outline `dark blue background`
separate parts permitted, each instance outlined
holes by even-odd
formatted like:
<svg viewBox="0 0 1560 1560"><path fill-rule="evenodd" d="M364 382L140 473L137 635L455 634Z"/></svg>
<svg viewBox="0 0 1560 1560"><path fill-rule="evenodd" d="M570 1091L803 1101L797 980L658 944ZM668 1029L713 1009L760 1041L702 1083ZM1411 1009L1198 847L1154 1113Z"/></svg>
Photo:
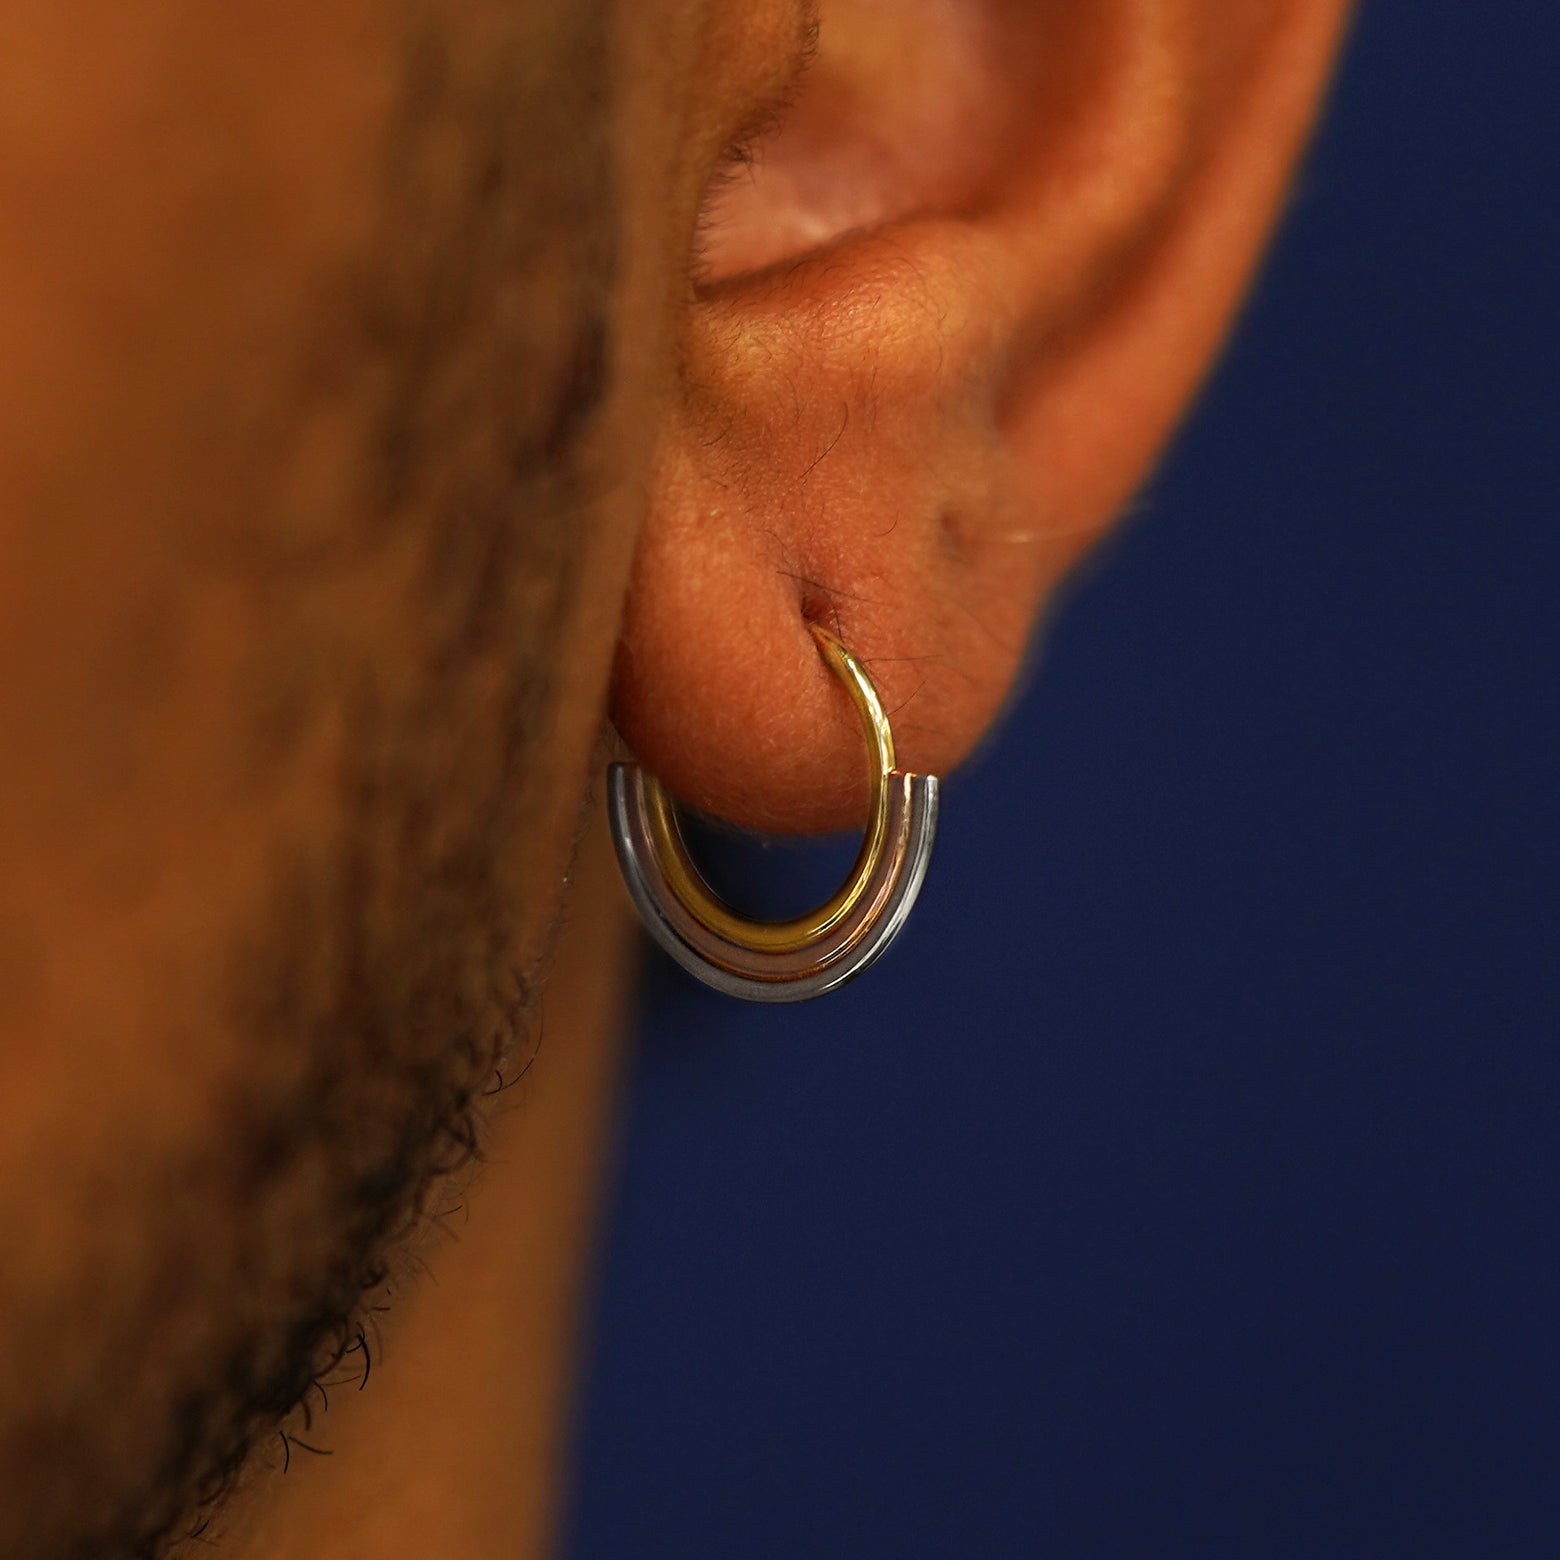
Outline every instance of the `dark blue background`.
<svg viewBox="0 0 1560 1560"><path fill-rule="evenodd" d="M890 959L850 990L807 1009L750 1010L656 973L637 1045L602 1284L569 1554L576 1560L856 1560L1015 1556L1560 1556L1560 1029L1556 734L1560 220L1560 7L1453 0L1374 0L1360 20L1324 136L1234 349L1134 523L1070 595L1028 696L982 763L947 786L943 836L922 906Z"/></svg>

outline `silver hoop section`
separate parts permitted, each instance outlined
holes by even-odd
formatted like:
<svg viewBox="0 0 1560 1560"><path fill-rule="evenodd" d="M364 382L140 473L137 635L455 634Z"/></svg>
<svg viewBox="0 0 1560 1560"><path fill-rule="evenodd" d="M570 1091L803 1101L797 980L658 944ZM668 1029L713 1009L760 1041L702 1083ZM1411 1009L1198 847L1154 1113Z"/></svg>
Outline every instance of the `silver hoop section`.
<svg viewBox="0 0 1560 1560"><path fill-rule="evenodd" d="M609 767L608 798L611 829L625 883L650 935L681 967L707 985L736 998L769 1003L804 1001L841 987L880 957L903 926L923 884L935 835L938 807L938 777L894 771L888 777L888 829L883 851L862 892L846 915L815 941L792 951L766 951L736 944L708 928L688 911L674 890L654 844L646 776L638 765L617 763Z"/></svg>

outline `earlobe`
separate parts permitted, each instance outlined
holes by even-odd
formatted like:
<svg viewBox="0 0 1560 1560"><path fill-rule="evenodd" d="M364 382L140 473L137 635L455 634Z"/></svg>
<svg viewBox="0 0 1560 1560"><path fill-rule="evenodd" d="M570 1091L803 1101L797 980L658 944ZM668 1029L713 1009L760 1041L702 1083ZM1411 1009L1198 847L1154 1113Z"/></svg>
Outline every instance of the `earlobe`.
<svg viewBox="0 0 1560 1560"><path fill-rule="evenodd" d="M815 652L809 621L829 625L868 667L884 696L906 768L941 774L969 752L1006 696L1043 598L1134 489L1210 359L1260 246L1319 91L1342 9L1341 0L1105 0L1088 8L1052 3L824 0L818 61L751 181L733 186L703 241L702 276L687 305L679 380L628 597L614 692L614 719L644 764L690 804L753 828L821 831L858 822L865 796L853 716Z"/></svg>

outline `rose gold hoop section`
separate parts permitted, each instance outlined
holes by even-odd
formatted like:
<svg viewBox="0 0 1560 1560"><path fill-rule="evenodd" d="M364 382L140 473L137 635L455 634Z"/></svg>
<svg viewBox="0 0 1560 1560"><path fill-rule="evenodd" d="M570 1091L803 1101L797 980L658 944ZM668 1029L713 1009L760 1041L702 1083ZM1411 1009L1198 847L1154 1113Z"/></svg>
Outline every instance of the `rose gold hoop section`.
<svg viewBox="0 0 1560 1560"><path fill-rule="evenodd" d="M609 773L609 810L614 839L628 888L652 936L680 964L709 985L744 999L776 1002L803 1000L844 984L879 956L903 924L923 881L935 830L938 795L937 779L897 771L891 730L875 689L862 664L831 634L814 624L812 631L825 661L849 693L861 719L869 753L869 821L856 863L843 886L815 911L787 921L769 922L744 917L713 894L687 852L672 799L658 781L634 764L614 764Z"/></svg>

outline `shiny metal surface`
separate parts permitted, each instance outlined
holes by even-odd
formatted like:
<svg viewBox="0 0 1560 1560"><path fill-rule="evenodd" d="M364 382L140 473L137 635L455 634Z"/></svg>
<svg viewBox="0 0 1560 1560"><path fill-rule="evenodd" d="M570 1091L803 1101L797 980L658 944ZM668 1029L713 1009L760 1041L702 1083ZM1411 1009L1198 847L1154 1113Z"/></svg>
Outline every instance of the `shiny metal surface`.
<svg viewBox="0 0 1560 1560"><path fill-rule="evenodd" d="M689 912L674 890L653 843L644 773L637 765L614 764L609 771L609 817L626 884L651 936L675 961L706 984L735 997L762 1002L795 1002L815 997L845 984L879 957L903 926L924 879L934 839L938 804L937 777L897 774L888 789L889 828L886 848L846 916L813 943L790 951L773 951L737 942L711 930Z"/></svg>
<svg viewBox="0 0 1560 1560"><path fill-rule="evenodd" d="M614 764L609 771L609 821L626 884L651 936L680 965L708 985L740 999L769 1002L803 1001L845 984L879 957L902 927L924 880L936 829L939 790L936 777L901 773L895 768L892 736L877 693L861 664L827 631L814 627L822 656L850 693L862 720L869 750L870 820L855 866L840 890L814 912L786 922L765 922L743 917L713 894L687 853L672 800L658 781L634 764Z"/></svg>

